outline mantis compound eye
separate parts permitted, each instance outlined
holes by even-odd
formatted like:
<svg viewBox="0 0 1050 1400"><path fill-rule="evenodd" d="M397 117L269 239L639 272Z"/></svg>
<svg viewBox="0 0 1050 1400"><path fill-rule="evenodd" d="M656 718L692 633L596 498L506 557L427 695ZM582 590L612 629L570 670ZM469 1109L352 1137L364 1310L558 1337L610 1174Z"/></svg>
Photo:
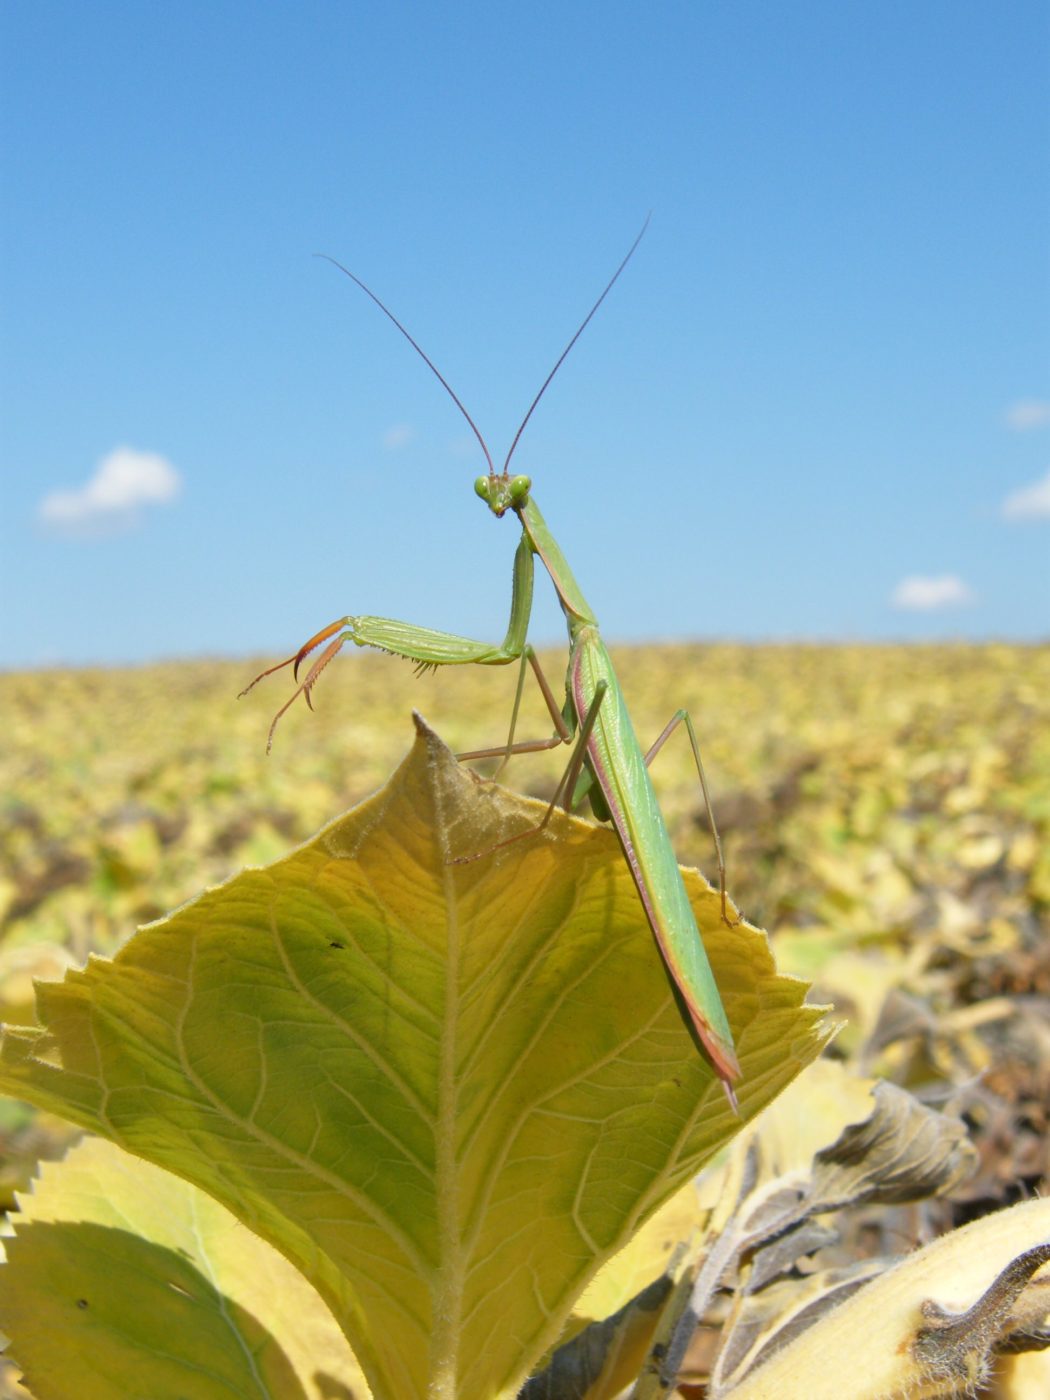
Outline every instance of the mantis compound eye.
<svg viewBox="0 0 1050 1400"><path fill-rule="evenodd" d="M477 477L474 484L474 488L477 495L487 502L490 498L489 487L489 478L485 474Z"/></svg>
<svg viewBox="0 0 1050 1400"><path fill-rule="evenodd" d="M531 489L531 479L523 474L511 479L509 486L509 494L512 505L516 506L523 505L528 496Z"/></svg>

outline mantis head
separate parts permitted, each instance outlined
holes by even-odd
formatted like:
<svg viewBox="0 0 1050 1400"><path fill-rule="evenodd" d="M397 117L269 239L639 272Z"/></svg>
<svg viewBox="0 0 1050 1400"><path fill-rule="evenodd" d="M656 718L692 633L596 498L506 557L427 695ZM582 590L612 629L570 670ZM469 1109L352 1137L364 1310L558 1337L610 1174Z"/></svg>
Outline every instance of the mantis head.
<svg viewBox="0 0 1050 1400"><path fill-rule="evenodd" d="M531 479L525 475L509 476L505 470L502 474L492 473L478 477L475 482L475 492L486 502L497 517L502 517L508 509L519 509L526 504L531 488Z"/></svg>

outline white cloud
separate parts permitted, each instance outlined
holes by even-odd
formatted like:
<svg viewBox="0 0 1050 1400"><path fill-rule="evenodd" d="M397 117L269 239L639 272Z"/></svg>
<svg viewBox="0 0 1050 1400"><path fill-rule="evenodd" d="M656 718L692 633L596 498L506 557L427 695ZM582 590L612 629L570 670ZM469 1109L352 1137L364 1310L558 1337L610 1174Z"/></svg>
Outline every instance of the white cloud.
<svg viewBox="0 0 1050 1400"><path fill-rule="evenodd" d="M119 446L101 459L93 476L80 489L55 491L48 494L40 501L39 516L44 525L60 529L131 524L141 506L166 504L177 496L181 488L181 477L175 467L162 455Z"/></svg>
<svg viewBox="0 0 1050 1400"><path fill-rule="evenodd" d="M896 587L891 598L892 605L898 609L912 611L932 611L970 603L975 599L971 590L957 575L922 576L915 575L904 578Z"/></svg>
<svg viewBox="0 0 1050 1400"><path fill-rule="evenodd" d="M1040 427L1050 423L1050 401L1030 399L1016 401L1007 407L1005 414L1006 425L1015 431L1025 431Z"/></svg>
<svg viewBox="0 0 1050 1400"><path fill-rule="evenodd" d="M385 451L396 452L408 446L414 439L416 435L415 430L412 426L405 424L396 424L387 429L382 436L382 446Z"/></svg>
<svg viewBox="0 0 1050 1400"><path fill-rule="evenodd" d="M1042 479L1028 486L1011 492L1005 499L1001 508L1002 518L1011 521L1050 519L1050 469Z"/></svg>

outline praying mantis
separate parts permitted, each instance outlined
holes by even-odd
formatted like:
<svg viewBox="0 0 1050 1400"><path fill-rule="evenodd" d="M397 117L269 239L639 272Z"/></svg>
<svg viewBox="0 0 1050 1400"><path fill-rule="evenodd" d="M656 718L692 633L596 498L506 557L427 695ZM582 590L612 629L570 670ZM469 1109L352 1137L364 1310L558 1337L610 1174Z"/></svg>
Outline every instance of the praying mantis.
<svg viewBox="0 0 1050 1400"><path fill-rule="evenodd" d="M498 519L511 512L521 524L521 535L514 559L510 617L504 642L497 645L377 616L344 616L319 631L292 656L256 676L242 695L265 677L291 664L296 681L303 658L328 643L271 724L266 748L269 753L277 722L301 694L312 710L311 692L321 673L346 642L377 648L416 663L421 670L447 665L520 665L507 742L503 746L456 755L462 760L536 752L572 743L570 762L541 823L525 836L544 830L559 803L571 811L587 798L596 817L614 824L649 925L686 1024L721 1081L733 1110L739 1112L733 1084L741 1075L731 1032L647 767L679 724L686 727L713 833L718 866L722 919L732 928L727 909L724 861L695 730L687 710L677 711L647 753L643 754L597 620L533 497L530 477L509 474L510 461L526 426L548 385L629 261L644 234L648 221L540 388L518 430L499 473L477 425L441 373L397 318L359 278L333 259L328 258L369 296L414 348L448 392L478 440L489 470L475 481L475 491ZM568 627L569 647L565 703L561 707L527 640L537 555L553 584ZM533 671L556 730L550 739L514 741L527 666ZM460 864L490 854L495 847L455 861Z"/></svg>

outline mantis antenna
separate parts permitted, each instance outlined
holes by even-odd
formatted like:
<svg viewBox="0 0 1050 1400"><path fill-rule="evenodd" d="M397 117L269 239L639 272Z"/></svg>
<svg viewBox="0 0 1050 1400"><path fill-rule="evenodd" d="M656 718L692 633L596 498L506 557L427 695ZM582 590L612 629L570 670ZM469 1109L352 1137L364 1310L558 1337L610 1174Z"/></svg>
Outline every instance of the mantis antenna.
<svg viewBox="0 0 1050 1400"><path fill-rule="evenodd" d="M504 463L503 474L506 475L510 460L532 414L553 378L624 269L647 230L651 217L651 213L647 218L632 245L595 303L561 354L536 395L515 435Z"/></svg>
<svg viewBox="0 0 1050 1400"><path fill-rule="evenodd" d="M470 427L480 445L492 476L496 475L493 460L484 438L468 411L443 374L406 328L376 294L358 277L339 261L327 254L320 253L314 255L329 262L348 277L368 296L399 331L422 359L444 388ZM555 375L626 266L648 228L651 216L649 215L624 258L557 360L533 400L514 437L504 462L502 475L506 476L509 463L527 424L542 397Z"/></svg>
<svg viewBox="0 0 1050 1400"><path fill-rule="evenodd" d="M349 278L373 301L401 333L430 369L445 389L471 428L481 447L490 469L494 475L494 466L489 450L481 433L460 399L439 369L404 326L372 290L363 281L336 259L327 254L320 253L313 255L328 261Z"/></svg>

